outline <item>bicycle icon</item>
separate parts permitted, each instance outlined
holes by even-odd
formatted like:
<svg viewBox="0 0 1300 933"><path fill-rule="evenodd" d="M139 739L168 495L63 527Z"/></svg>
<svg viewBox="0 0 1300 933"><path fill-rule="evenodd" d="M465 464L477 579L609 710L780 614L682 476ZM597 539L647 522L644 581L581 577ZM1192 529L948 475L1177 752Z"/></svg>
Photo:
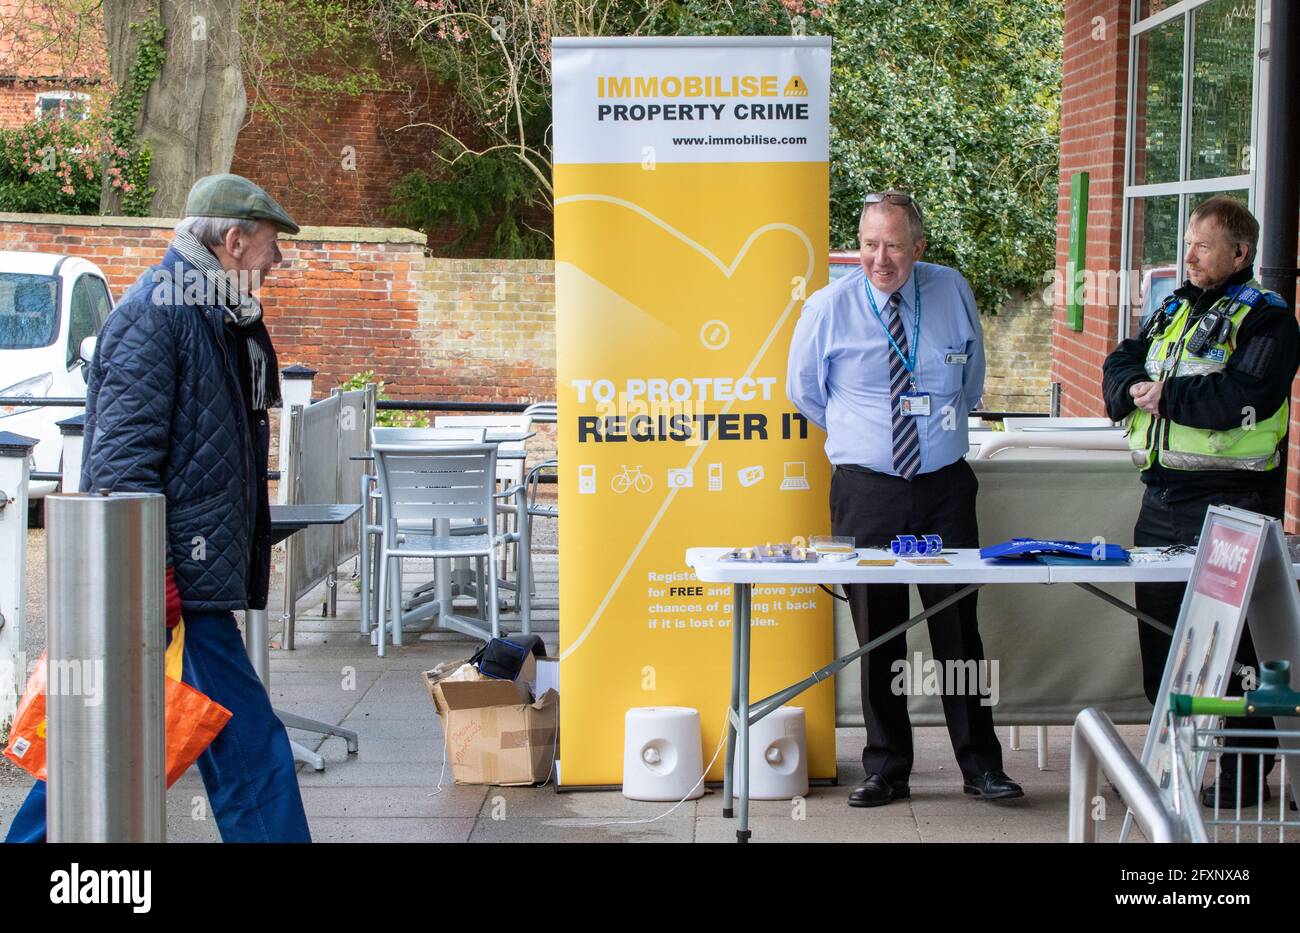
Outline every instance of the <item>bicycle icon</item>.
<svg viewBox="0 0 1300 933"><path fill-rule="evenodd" d="M615 493L623 493L634 487L638 493L649 493L653 487L653 479L643 471L640 465L630 469L627 465L622 465L622 471L614 476L611 482L611 487Z"/></svg>

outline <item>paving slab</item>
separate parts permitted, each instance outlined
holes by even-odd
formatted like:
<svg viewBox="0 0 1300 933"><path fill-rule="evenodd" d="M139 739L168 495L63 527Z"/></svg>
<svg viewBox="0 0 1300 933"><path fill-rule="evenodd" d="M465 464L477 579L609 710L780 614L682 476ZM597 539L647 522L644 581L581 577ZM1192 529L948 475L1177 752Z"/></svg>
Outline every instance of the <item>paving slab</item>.
<svg viewBox="0 0 1300 933"><path fill-rule="evenodd" d="M409 817L405 818L338 818L314 821L311 826L313 841L323 843L339 842L384 843L462 843L468 841L476 821L469 818L439 818L429 819Z"/></svg>
<svg viewBox="0 0 1300 933"><path fill-rule="evenodd" d="M302 786L302 795L309 821L341 817L353 819L367 817L449 817L474 818L480 809L488 788L458 786L448 782L439 793L435 787L390 787L369 789L350 787L326 787Z"/></svg>
<svg viewBox="0 0 1300 933"><path fill-rule="evenodd" d="M852 818L812 817L802 820L774 818L750 819L751 843L788 843L795 842L818 843L832 842L851 843L876 842L898 842L913 843L921 841L914 823L909 819L882 819L873 811L863 811ZM737 820L719 817L703 817L696 820L695 842L736 843Z"/></svg>
<svg viewBox="0 0 1300 933"><path fill-rule="evenodd" d="M479 818L469 841L477 842L691 842L695 835L696 821L689 817L661 819L653 823L618 822L619 818L605 820L508 817L504 819Z"/></svg>

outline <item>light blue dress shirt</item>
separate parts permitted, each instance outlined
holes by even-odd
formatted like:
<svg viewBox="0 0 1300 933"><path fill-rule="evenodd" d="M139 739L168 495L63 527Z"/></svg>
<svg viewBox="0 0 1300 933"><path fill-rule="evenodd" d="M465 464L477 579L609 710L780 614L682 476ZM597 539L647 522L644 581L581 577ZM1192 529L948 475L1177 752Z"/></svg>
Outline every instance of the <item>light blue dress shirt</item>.
<svg viewBox="0 0 1300 933"><path fill-rule="evenodd" d="M877 472L899 475L894 468L890 378L890 347L886 332L868 305L865 288L870 288L883 321L887 325L889 294L874 288L860 266L807 298L790 346L787 385L788 398L807 419L827 431L826 452L831 463L861 465ZM921 456L920 473L935 471L965 456L969 448L968 415L982 400L985 366L982 330L971 287L959 272L944 266L919 261L900 290L900 312L910 348L916 346L914 282L920 282L921 317L915 376L918 391L931 394L931 415L917 417Z"/></svg>

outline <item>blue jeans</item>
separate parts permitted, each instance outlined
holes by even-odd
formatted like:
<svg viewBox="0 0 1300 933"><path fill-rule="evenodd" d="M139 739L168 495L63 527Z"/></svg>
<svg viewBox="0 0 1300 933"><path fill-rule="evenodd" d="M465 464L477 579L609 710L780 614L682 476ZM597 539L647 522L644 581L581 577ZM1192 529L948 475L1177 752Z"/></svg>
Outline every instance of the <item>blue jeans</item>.
<svg viewBox="0 0 1300 933"><path fill-rule="evenodd" d="M286 729L274 715L268 694L253 669L232 613L225 611L189 611L184 611L185 631L183 681L229 709L233 716L197 762L221 836L224 842L311 842ZM5 842L44 842L46 834L46 784L37 781L12 822Z"/></svg>

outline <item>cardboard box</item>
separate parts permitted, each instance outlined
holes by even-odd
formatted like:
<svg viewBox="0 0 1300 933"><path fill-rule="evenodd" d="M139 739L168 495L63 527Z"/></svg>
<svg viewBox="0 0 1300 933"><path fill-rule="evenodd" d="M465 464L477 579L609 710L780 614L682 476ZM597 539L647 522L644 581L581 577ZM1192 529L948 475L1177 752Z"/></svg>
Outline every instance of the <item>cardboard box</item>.
<svg viewBox="0 0 1300 933"><path fill-rule="evenodd" d="M495 680L462 670L462 662L454 662L424 673L424 679L442 724L446 755L456 784L526 785L544 782L552 778L558 731L558 694L549 690L534 702L523 678L536 678L536 668L527 663L518 681ZM465 679L471 673L481 679Z"/></svg>

